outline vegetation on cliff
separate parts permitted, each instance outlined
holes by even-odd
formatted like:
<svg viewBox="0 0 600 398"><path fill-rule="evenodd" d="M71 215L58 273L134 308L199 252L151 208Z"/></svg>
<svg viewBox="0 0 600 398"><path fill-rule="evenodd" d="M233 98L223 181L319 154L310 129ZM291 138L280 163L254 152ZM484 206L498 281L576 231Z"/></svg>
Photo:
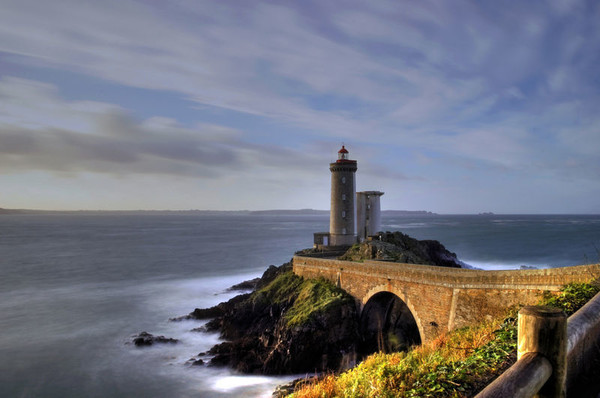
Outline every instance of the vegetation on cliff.
<svg viewBox="0 0 600 398"><path fill-rule="evenodd" d="M254 289L252 293L239 295L226 302L208 309L196 309L188 315L172 319L176 321L187 319L212 319L204 326L206 331L217 331L226 341L213 347L203 360L210 360L211 365L228 366L245 373L282 374L338 370L347 368L355 362L359 346L363 343L360 333L359 320L354 298L326 280L306 280L293 274L290 262L279 267L271 266L261 278L239 284L236 289ZM422 264L461 267L455 254L448 251L438 241L419 241L399 232L391 233L382 233L376 241L371 243L369 254L363 257ZM382 245L387 245L385 250L377 250ZM349 257L355 248L351 248L347 254Z"/></svg>
<svg viewBox="0 0 600 398"><path fill-rule="evenodd" d="M379 232L373 240L354 245L343 255L338 259L350 261L379 260L414 264L433 265L449 267L461 267L462 263L457 258L456 254L449 251L439 242L434 240L418 240L400 232Z"/></svg>
<svg viewBox="0 0 600 398"><path fill-rule="evenodd" d="M319 317L330 312L336 312L340 309L349 306L355 305L354 300L350 295L330 282L323 279L317 280L303 280L298 289L298 295L293 305L285 315L287 326L291 328L309 324L312 319Z"/></svg>
<svg viewBox="0 0 600 398"><path fill-rule="evenodd" d="M294 393L291 397L300 398L333 396L340 397L458 397L469 396L477 387L486 382L489 375L507 367L511 362L516 343L516 327L514 318L507 318L503 323L498 321L486 323L476 327L464 328L441 336L433 342L416 347L412 351L386 354L380 353L371 355L356 367L339 375L329 375L316 382L307 384Z"/></svg>
<svg viewBox="0 0 600 398"><path fill-rule="evenodd" d="M211 365L229 366L244 373L287 374L343 369L356 349L358 339L358 319L354 299L344 291L324 279L310 280L294 275L287 263L281 267L272 267L263 275L254 292L236 297L213 308L203 310L197 309L189 315L178 319L215 317L206 326L207 331L218 331L226 341L213 347L209 352Z"/></svg>
<svg viewBox="0 0 600 398"><path fill-rule="evenodd" d="M549 292L545 293L544 297L540 303L542 305L546 305L562 309L568 317L570 316L597 294L600 290L600 280L596 280L589 283L571 283L564 286L561 290L559 294L553 294Z"/></svg>
<svg viewBox="0 0 600 398"><path fill-rule="evenodd" d="M288 328L299 327L309 325L318 318L329 312L335 312L346 305L354 305L354 300L350 295L327 280L323 279L305 279L296 275L291 271L285 271L266 286L252 293L249 300L258 305L287 305L282 317Z"/></svg>
<svg viewBox="0 0 600 398"><path fill-rule="evenodd" d="M339 397L468 397L474 395L512 364L516 359L517 328L516 321L517 308L512 308L505 319L488 322L475 326L456 330L443 335L434 341L415 348L407 353L373 354L356 367L336 376L331 374L313 382L298 384L299 388L290 397L303 398L334 396ZM563 309L569 316L582 306L600 290L597 283L575 283L567 285L557 294L548 294L541 300L540 305L551 305Z"/></svg>

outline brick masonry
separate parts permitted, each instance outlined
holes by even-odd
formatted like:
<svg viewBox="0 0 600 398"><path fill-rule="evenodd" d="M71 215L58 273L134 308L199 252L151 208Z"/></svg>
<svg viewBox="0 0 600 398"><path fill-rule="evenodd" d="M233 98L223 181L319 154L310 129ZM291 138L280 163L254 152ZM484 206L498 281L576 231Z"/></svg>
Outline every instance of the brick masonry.
<svg viewBox="0 0 600 398"><path fill-rule="evenodd" d="M573 282L587 282L594 278L600 277L600 264L594 264L559 268L520 270L489 271L374 261L356 262L329 259L294 256L293 267L295 273L306 278L314 278L323 277L334 282L357 299L357 307L361 310L371 297L380 292L392 292L406 303L416 320L422 341L430 341L444 331L469 325L487 319L502 315L509 306L517 304L529 305L537 303L544 291L555 291L565 284Z"/></svg>

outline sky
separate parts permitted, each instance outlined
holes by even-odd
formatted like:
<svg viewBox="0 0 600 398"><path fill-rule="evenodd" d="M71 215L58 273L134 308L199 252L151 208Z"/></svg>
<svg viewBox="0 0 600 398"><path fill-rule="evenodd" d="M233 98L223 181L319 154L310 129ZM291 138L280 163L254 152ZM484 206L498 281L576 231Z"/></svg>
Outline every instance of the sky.
<svg viewBox="0 0 600 398"><path fill-rule="evenodd" d="M357 190L383 190L382 209L425 210L441 213L600 213L600 1L516 1L344 0L260 1L0 0L0 208L75 210L188 209L233 210L329 208L330 164L343 143L358 163Z"/></svg>

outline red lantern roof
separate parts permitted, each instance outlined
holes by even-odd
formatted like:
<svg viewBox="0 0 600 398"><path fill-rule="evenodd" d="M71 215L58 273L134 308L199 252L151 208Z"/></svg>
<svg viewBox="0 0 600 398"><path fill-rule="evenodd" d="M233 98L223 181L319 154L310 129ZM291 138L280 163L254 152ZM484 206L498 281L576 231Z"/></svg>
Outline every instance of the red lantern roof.
<svg viewBox="0 0 600 398"><path fill-rule="evenodd" d="M338 158L336 162L337 163L355 163L357 162L353 160L349 160L349 154L348 149L347 151L344 145L343 145L341 149L338 152Z"/></svg>

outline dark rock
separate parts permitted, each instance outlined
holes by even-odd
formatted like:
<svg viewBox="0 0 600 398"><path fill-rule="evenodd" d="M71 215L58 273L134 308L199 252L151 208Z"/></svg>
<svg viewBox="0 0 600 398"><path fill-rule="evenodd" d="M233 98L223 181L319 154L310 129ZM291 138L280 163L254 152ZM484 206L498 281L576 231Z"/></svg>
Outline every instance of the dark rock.
<svg viewBox="0 0 600 398"><path fill-rule="evenodd" d="M252 290L256 289L256 287L260 280L260 278L256 278L249 280L236 284L232 286L227 290L231 291L241 291Z"/></svg>
<svg viewBox="0 0 600 398"><path fill-rule="evenodd" d="M199 309L179 319L202 319L213 318L202 329L210 332L219 331L222 338L228 341L213 346L208 354L212 356L208 366L229 366L243 373L285 374L311 373L342 370L356 363L357 348L361 343L359 320L355 300L344 291L325 281L307 281L293 274L291 262L278 267L270 266L256 283L255 292L237 296L230 300L208 309ZM341 258L348 260L372 259L453 267L461 267L461 262L438 241L419 241L399 232L379 234L378 239L354 246ZM329 298L313 306L313 300L318 301L321 296ZM335 305L324 305L330 299ZM298 318L298 322L289 321Z"/></svg>
<svg viewBox="0 0 600 398"><path fill-rule="evenodd" d="M456 254L449 251L439 242L434 240L417 240L407 235L397 231L393 232L378 233L373 239L353 246L339 259L353 261L374 260L389 261L403 263L431 265L447 267L461 268L464 264L457 259Z"/></svg>
<svg viewBox="0 0 600 398"><path fill-rule="evenodd" d="M201 327L194 328L189 331L194 332L204 333L208 332L207 328L205 326L201 326Z"/></svg>
<svg viewBox="0 0 600 398"><path fill-rule="evenodd" d="M326 311L317 313L300 324L290 326L287 316L298 298L299 292L305 284L304 280L290 272L286 274L278 273L282 277L273 283L279 284L256 292L242 301L238 302L223 315L210 321L207 325L207 329L220 330L222 338L229 340L213 347L208 354L213 355L209 366L229 366L243 373L288 374L338 369L345 360L345 352L354 353L358 338L358 318L354 300L344 292L330 284L328 289L343 298L334 306Z"/></svg>
<svg viewBox="0 0 600 398"><path fill-rule="evenodd" d="M263 274L257 284L256 289L260 289L266 286L274 280L278 276L284 273L292 270L293 266L291 262L285 263L278 267L271 264Z"/></svg>
<svg viewBox="0 0 600 398"><path fill-rule="evenodd" d="M134 334L132 342L137 346L150 346L156 343L169 343L173 344L178 342L178 339L168 338L164 336L156 336L144 331L135 336Z"/></svg>
<svg viewBox="0 0 600 398"><path fill-rule="evenodd" d="M202 359L196 359L198 360L194 360L191 365L194 366L200 366L205 364L204 360Z"/></svg>
<svg viewBox="0 0 600 398"><path fill-rule="evenodd" d="M215 318L221 316L231 308L235 306L235 304L247 298L251 294L247 294L237 295L228 301L220 303L216 306L206 309L202 309L196 308L194 311L187 315L182 316L168 319L170 321L174 321L176 322L186 320L203 320Z"/></svg>
<svg viewBox="0 0 600 398"><path fill-rule="evenodd" d="M236 306L240 302L244 301L249 297L250 293L246 293L234 297L227 302L223 302L213 307L205 309L201 309L197 308L189 314L168 319L169 321L198 320L214 319L222 316ZM250 281L243 282L238 285L234 285L232 289L240 285L244 285L248 283L254 284L254 288L255 290L263 288L273 281L279 275L292 269L292 263L288 262L278 267L273 265L270 265L260 278L257 278ZM215 329L209 326L207 326L208 331L214 331Z"/></svg>
<svg viewBox="0 0 600 398"><path fill-rule="evenodd" d="M214 346L209 350L209 354L214 356L210 361L209 366L227 366L230 362L232 342L224 342Z"/></svg>

